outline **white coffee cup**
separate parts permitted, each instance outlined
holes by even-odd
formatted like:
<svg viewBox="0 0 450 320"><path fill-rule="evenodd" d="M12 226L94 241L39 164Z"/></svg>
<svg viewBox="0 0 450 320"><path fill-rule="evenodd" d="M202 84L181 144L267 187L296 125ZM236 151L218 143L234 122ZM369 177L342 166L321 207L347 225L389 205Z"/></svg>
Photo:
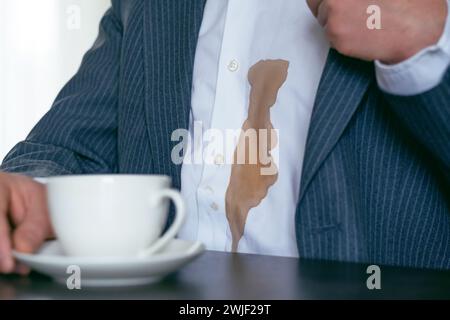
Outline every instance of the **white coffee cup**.
<svg viewBox="0 0 450 320"><path fill-rule="evenodd" d="M168 176L144 175L81 175L77 176L69 176L51 177L45 180L47 187L48 202L51 220L56 235L67 255L81 257L113 257L148 256L162 249L175 237L185 221L185 207L183 199L178 191L170 189L171 181ZM169 198L173 201L177 210L175 219L170 228L161 236L163 230L167 220L169 204Z"/></svg>

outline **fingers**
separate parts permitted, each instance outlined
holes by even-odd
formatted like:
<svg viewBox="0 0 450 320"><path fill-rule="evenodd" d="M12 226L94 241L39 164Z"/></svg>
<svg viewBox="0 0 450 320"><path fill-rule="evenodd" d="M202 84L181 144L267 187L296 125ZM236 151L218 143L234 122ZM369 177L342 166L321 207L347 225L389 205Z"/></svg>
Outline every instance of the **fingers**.
<svg viewBox="0 0 450 320"><path fill-rule="evenodd" d="M317 16L318 18L319 8L321 4L324 0L307 0L307 3L310 9L316 18Z"/></svg>
<svg viewBox="0 0 450 320"><path fill-rule="evenodd" d="M25 275L30 271L24 266L15 263L12 253L13 248L19 251L27 253L35 252L47 238L51 237L52 233L52 229L49 218L48 213L45 187L27 178L16 176L0 174L0 273L10 273L14 272Z"/></svg>
<svg viewBox="0 0 450 320"><path fill-rule="evenodd" d="M37 206L28 213L27 218L22 224L17 227L13 234L13 241L14 247L17 251L25 253L32 253L39 249L45 240L48 238L49 234L48 222L43 213L45 211L38 211L32 212L35 210L47 210L42 206Z"/></svg>
<svg viewBox="0 0 450 320"><path fill-rule="evenodd" d="M9 205L9 197L5 188L0 188L0 273L11 273L14 268L14 261L12 257L11 243L10 238L10 231L9 222L7 218L8 209Z"/></svg>

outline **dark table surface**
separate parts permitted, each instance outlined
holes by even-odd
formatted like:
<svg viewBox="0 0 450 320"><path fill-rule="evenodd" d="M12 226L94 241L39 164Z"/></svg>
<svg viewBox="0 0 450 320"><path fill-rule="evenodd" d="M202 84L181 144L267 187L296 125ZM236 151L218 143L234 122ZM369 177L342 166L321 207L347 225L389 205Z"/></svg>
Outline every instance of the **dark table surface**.
<svg viewBox="0 0 450 320"><path fill-rule="evenodd" d="M16 276L0 276L0 299L420 299L450 299L450 271L441 271L423 270L381 266L381 290L371 290L367 288L366 281L369 276L366 272L368 265L347 263L316 261L277 257L213 252L207 252L198 259L156 284L134 288L69 290L46 277L36 274L23 278Z"/></svg>

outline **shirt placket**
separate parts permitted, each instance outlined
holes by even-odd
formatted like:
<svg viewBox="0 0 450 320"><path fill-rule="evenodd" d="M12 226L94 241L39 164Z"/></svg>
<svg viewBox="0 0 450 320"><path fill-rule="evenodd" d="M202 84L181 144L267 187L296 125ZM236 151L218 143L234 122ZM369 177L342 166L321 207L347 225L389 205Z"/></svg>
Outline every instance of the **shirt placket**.
<svg viewBox="0 0 450 320"><path fill-rule="evenodd" d="M216 143L217 148L208 147L206 140L203 144L204 151L203 155L206 160L203 166L201 181L197 193L198 205L200 214L199 225L199 239L212 243L214 248L223 250L229 247L231 242L225 208L225 196L230 174L234 148L227 148L226 134L240 129L247 113L247 76L248 64L246 52L248 44L245 25L247 22L243 18L242 1L236 0L229 0L221 50L218 65L218 74L213 111L211 115L211 129L221 132L222 143Z"/></svg>

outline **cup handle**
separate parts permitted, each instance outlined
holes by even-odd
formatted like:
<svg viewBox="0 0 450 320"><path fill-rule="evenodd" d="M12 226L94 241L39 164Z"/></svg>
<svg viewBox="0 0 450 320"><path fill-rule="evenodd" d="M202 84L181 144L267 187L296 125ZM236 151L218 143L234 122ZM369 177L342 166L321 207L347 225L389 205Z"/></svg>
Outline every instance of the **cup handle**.
<svg viewBox="0 0 450 320"><path fill-rule="evenodd" d="M152 196L152 201L159 201L162 199L167 198L171 199L174 203L176 208L176 214L175 219L169 229L165 232L163 236L159 238L156 242L149 247L143 250L139 253L139 257L146 257L152 255L160 250L164 247L173 239L174 239L184 223L186 218L186 210L184 201L181 195L178 191L171 189L165 189Z"/></svg>

